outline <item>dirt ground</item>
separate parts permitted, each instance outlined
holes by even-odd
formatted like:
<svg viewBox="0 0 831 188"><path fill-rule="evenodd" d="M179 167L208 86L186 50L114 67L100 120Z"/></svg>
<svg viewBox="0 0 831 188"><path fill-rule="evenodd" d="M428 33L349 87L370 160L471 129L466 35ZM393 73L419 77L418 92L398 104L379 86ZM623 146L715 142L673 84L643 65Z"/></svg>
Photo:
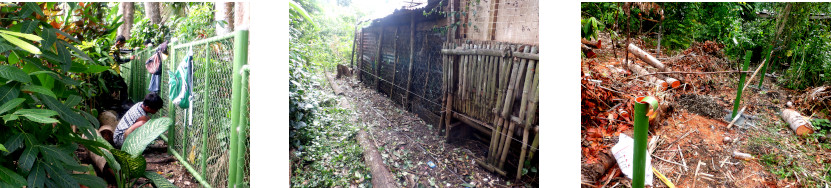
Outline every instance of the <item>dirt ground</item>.
<svg viewBox="0 0 831 188"><path fill-rule="evenodd" d="M738 74L672 75L685 83L680 87L657 93L643 78L636 78L623 65L624 58L622 48L617 48L617 58L613 55L612 45L607 45L596 51L598 58L583 59L581 63L581 93L582 181L583 187L629 187L630 180L620 173L620 169L611 154L610 149L617 141L617 136L622 133L632 136L631 110L634 97L648 95L657 97L662 104L669 104L660 114L658 120L650 122L650 139L658 137L657 144L652 155L652 166L678 187L808 187L821 186L828 182L824 179L827 172L823 163L829 161L828 150L817 147L817 138L796 136L778 116L786 101L794 101L797 109L803 109L810 104L799 103L798 97L802 92L777 87L774 77L767 77L763 90L755 89L756 81L744 91L742 105L747 107L745 113L759 118L751 126L727 128L728 123L723 118L732 108L738 82ZM734 63L729 63L720 50L723 46L710 42L694 44L688 49L676 54L656 56L674 71L701 72L736 70ZM755 158L748 160L741 160L733 157L733 151L751 154ZM657 71L631 54L629 59L652 72ZM655 176L653 183L654 187L668 187ZM644 49L654 49L653 45L645 48L641 40L635 39L634 43ZM790 173L786 170L781 173L772 173L775 169L795 169ZM604 44L613 44L606 36L602 38ZM754 70L759 62L753 62L749 70ZM804 111L803 115L812 116Z"/></svg>
<svg viewBox="0 0 831 188"><path fill-rule="evenodd" d="M488 146L472 136L454 140L449 144L445 141L443 132L437 131L438 125L428 125L415 114L407 111L387 97L364 87L355 78L340 78L335 81L344 93L344 100L348 100L358 114L357 120L363 122L366 126L369 137L381 154L385 164L392 174L400 187L506 187L522 185L522 183L511 182L510 184L497 175L492 174L483 169L475 163L474 159L484 157Z"/></svg>
<svg viewBox="0 0 831 188"><path fill-rule="evenodd" d="M154 171L165 177L175 185L182 188L201 187L198 181L192 177L192 176L187 170L174 156L167 153L167 145L162 140L158 139L148 147L143 154L147 162L147 171Z"/></svg>

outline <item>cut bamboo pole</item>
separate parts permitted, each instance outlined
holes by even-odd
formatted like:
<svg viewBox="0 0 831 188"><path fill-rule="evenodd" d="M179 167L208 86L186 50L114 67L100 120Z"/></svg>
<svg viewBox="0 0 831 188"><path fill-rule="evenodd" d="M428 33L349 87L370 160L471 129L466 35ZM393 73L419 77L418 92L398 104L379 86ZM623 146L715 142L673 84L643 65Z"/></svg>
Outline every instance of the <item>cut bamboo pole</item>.
<svg viewBox="0 0 831 188"><path fill-rule="evenodd" d="M526 67L525 74L524 85L522 91L522 97L520 103L519 119L523 119L526 111L528 96L534 72L535 66L535 61L531 60L526 61L528 62L527 68L525 65L526 60L522 60L520 67L521 68ZM506 160L508 152L510 152L509 148L510 148L512 138L514 134L514 129L517 123L511 121L509 130L502 154L498 168L502 169ZM536 53L536 47L531 47L530 52L532 53ZM525 52L527 53L529 46L526 46ZM517 89L520 82L517 79ZM518 75L522 77L522 74ZM530 127L529 125L525 127Z"/></svg>
<svg viewBox="0 0 831 188"><path fill-rule="evenodd" d="M501 139L501 135L502 127L503 120L499 114L501 111L502 106L507 82L509 81L509 77L513 62L512 59L514 58L503 57L499 74L499 81L498 86L496 107L492 109L492 113L494 117L493 123L496 127L495 133L498 134L492 134L492 138L490 144L489 154L487 162L492 164L495 157L498 146ZM506 45L505 48L514 51L516 46L510 45L510 46Z"/></svg>
<svg viewBox="0 0 831 188"><path fill-rule="evenodd" d="M406 92L406 97L405 99L406 103L405 108L409 108L410 106L410 91L412 76L412 68L414 53L414 36L416 32L415 23L415 15L414 13L411 17L410 36L410 50L408 72L407 86L405 90Z"/></svg>
<svg viewBox="0 0 831 188"><path fill-rule="evenodd" d="M652 66L657 68L661 71L669 71L666 66L654 57L636 46L635 45L630 43L628 46L629 51Z"/></svg>
<svg viewBox="0 0 831 188"><path fill-rule="evenodd" d="M447 89L446 87L449 83L446 78L447 78L447 73L448 69L447 67L448 63L446 57L447 59L447 55L443 55L441 56L442 60L442 67L441 90L442 94L441 99L440 113L441 115L437 130L440 134L444 124L444 123L446 116L444 108L448 108L450 106L446 106L447 93ZM445 43L442 43L442 49L448 48L447 47L447 42L443 42Z"/></svg>
<svg viewBox="0 0 831 188"><path fill-rule="evenodd" d="M738 88L736 97L734 100L734 106L731 118L735 118L738 112L742 94L743 88L744 90L743 84L745 84L746 73L741 73L740 77L740 81L738 83ZM745 59L742 70L743 71L747 70L749 65L750 60L752 56L752 51L748 50L747 50L745 55Z"/></svg>
<svg viewBox="0 0 831 188"><path fill-rule="evenodd" d="M512 108L512 103L515 97L513 95L516 83L520 79L517 77L520 77L519 73L525 62L521 60L515 60L513 68L512 68L510 80L506 89L506 93L504 101L503 107L500 112L500 119L503 126L502 130L496 150L495 155L493 160L493 164L498 164L498 162L504 149L503 149L509 134L509 130L511 127L510 119L508 111ZM523 46L519 46L518 50L526 48Z"/></svg>
<svg viewBox="0 0 831 188"><path fill-rule="evenodd" d="M533 89L531 95L534 95L529 102L529 109L528 115L526 118L523 134L521 154L519 156L520 159L518 164L517 173L515 180L516 182L521 178L522 172L521 174L524 164L527 150L529 133L536 115L538 104L537 102L539 98L538 83L539 85L539 66L535 67L536 70L532 70L534 75L533 85L532 87ZM534 65L529 65L530 67Z"/></svg>

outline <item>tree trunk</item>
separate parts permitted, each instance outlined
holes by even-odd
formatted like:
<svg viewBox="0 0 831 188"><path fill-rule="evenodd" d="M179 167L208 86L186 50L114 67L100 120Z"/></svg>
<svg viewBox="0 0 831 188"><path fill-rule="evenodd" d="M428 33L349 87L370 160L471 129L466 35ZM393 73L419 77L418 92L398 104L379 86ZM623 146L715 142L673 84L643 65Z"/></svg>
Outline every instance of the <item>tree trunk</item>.
<svg viewBox="0 0 831 188"><path fill-rule="evenodd" d="M145 2L145 8L144 6L145 11L145 15L149 18L152 24L156 24L161 25L161 16L159 2Z"/></svg>
<svg viewBox="0 0 831 188"><path fill-rule="evenodd" d="M245 2L237 2L234 6L235 11L233 14L234 18L233 23L233 27L236 28L248 28L250 18L250 14L248 13L250 9L249 3Z"/></svg>
<svg viewBox="0 0 831 188"><path fill-rule="evenodd" d="M219 23L215 24L217 35L220 36L232 32L233 30L234 14L233 16L234 3L230 2L224 3L215 3L215 12L214 21L225 21L225 24Z"/></svg>
<svg viewBox="0 0 831 188"><path fill-rule="evenodd" d="M124 23L119 27L118 31L118 35L124 36L127 39L129 39L131 35L131 31L133 23L134 17L134 3L132 2L124 2L120 4L120 10L122 15L122 20L120 20Z"/></svg>

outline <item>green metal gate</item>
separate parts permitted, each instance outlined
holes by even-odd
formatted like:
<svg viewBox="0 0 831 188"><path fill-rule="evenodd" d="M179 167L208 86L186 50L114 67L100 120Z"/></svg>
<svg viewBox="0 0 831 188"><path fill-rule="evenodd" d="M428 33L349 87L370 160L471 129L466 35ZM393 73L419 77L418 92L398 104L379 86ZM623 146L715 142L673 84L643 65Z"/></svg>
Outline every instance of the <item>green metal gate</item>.
<svg viewBox="0 0 831 188"><path fill-rule="evenodd" d="M170 58L163 63L162 84L160 93L168 106L156 114L166 115L175 121L164 138L170 151L204 187L232 187L247 186L250 181L249 164L249 104L248 69L243 67L247 64L248 54L248 30L239 30L230 34L172 46L170 50ZM189 54L193 56L193 86L190 108L183 109L173 104L168 98L168 70L175 70ZM136 61L122 74L128 82L131 99L140 101L147 92L149 76L146 72L143 64L153 51L149 50L136 53ZM128 65L124 64L122 69Z"/></svg>

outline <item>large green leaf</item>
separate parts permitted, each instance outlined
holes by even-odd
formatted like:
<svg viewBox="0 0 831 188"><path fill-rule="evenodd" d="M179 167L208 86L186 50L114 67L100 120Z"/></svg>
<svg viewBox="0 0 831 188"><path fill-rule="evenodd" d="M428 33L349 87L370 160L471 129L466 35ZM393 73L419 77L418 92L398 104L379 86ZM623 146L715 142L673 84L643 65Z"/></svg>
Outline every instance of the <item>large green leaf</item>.
<svg viewBox="0 0 831 188"><path fill-rule="evenodd" d="M17 98L20 92L19 87L20 83L11 83L13 84L8 84L0 86L0 103L5 103Z"/></svg>
<svg viewBox="0 0 831 188"><path fill-rule="evenodd" d="M95 176L87 174L71 174L70 176L73 178L79 183L88 187L93 188L106 188L107 184L102 178Z"/></svg>
<svg viewBox="0 0 831 188"><path fill-rule="evenodd" d="M26 100L22 98L16 98L0 106L0 114L2 114L12 109L13 109Z"/></svg>
<svg viewBox="0 0 831 188"><path fill-rule="evenodd" d="M105 66L103 66L91 64L89 66L88 64L88 69L83 72L86 73L99 73L107 70L111 67Z"/></svg>
<svg viewBox="0 0 831 188"><path fill-rule="evenodd" d="M4 34L13 36L25 38L25 39L34 41L38 41L42 40L42 38L36 35L24 33L17 32L4 30L0 30L0 34Z"/></svg>
<svg viewBox="0 0 831 188"><path fill-rule="evenodd" d="M58 113L52 110L46 109L22 109L15 111L14 114L21 115L32 114L40 116L44 116L48 117L58 115Z"/></svg>
<svg viewBox="0 0 831 188"><path fill-rule="evenodd" d="M3 152L4 155L8 155L9 153L14 152L18 149L23 146L23 134L13 134L9 139L5 141L4 145L8 151L7 152Z"/></svg>
<svg viewBox="0 0 831 188"><path fill-rule="evenodd" d="M80 113L93 125L95 129L98 129L100 126L100 122L93 115L88 113L85 111L80 111L79 109L79 113Z"/></svg>
<svg viewBox="0 0 831 188"><path fill-rule="evenodd" d="M19 116L21 116L25 117L30 120L36 122L46 124L50 124L59 122L59 120L55 119L50 117L37 115L33 114L23 114Z"/></svg>
<svg viewBox="0 0 831 188"><path fill-rule="evenodd" d="M37 20L29 20L31 21L26 21L22 23L21 24L21 30L20 28L21 33L33 33L37 28L39 24L39 21Z"/></svg>
<svg viewBox="0 0 831 188"><path fill-rule="evenodd" d="M61 151L61 150L54 146L49 146L39 145L41 146L37 146L40 150L42 155L47 158L53 158L58 160L64 163L65 164L72 165L76 165L79 163L75 159L65 152Z"/></svg>
<svg viewBox="0 0 831 188"><path fill-rule="evenodd" d="M15 172L2 166L0 166L0 181L10 184L13 186L21 187L26 185L27 184L26 179L25 179L21 176Z"/></svg>
<svg viewBox="0 0 831 188"><path fill-rule="evenodd" d="M38 94L38 98L40 98L43 103L50 109L56 111L60 117L60 118L73 125L81 127L90 127L89 121L88 121L81 115L75 112L69 107L60 102L56 99L46 96L42 94Z"/></svg>
<svg viewBox="0 0 831 188"><path fill-rule="evenodd" d="M28 183L28 187L43 187L44 182L47 178L45 170L41 164L37 163L38 164L35 164L33 169L31 170L27 179Z"/></svg>
<svg viewBox="0 0 831 188"><path fill-rule="evenodd" d="M30 171L33 165L37 158L37 153L38 155L39 151L37 147L27 146L26 148L21 155L18 162L19 166L27 171Z"/></svg>
<svg viewBox="0 0 831 188"><path fill-rule="evenodd" d="M64 44L66 46L73 50L77 55L78 56L89 61L94 61L85 53L76 47L77 46L72 45L65 41L61 40L60 42Z"/></svg>
<svg viewBox="0 0 831 188"><path fill-rule="evenodd" d="M57 98L55 94L50 90L41 86L37 85L26 85L21 88L22 91L26 91L36 93L38 93L53 97L53 98Z"/></svg>
<svg viewBox="0 0 831 188"><path fill-rule="evenodd" d="M32 81L28 74L27 74L22 70L19 68L9 65L0 65L0 77L7 79L12 80L18 81L24 83L29 83Z"/></svg>
<svg viewBox="0 0 831 188"><path fill-rule="evenodd" d="M43 162L44 163L38 162L41 164L45 167L46 171L48 174L50 179L49 180L56 184L57 187L79 187L78 182L68 174L66 170L62 168L57 166L57 164L51 164ZM48 183L50 181L47 181L47 185Z"/></svg>
<svg viewBox="0 0 831 188"><path fill-rule="evenodd" d="M134 130L125 140L121 149L128 153L132 156L138 156L145 150L146 146L158 137L167 130L171 124L170 118L164 117L151 119L142 126Z"/></svg>
<svg viewBox="0 0 831 188"><path fill-rule="evenodd" d="M24 5L24 9L27 9L38 14L38 15L45 16L38 4L35 2L28 2Z"/></svg>
<svg viewBox="0 0 831 188"><path fill-rule="evenodd" d="M60 43L57 43L56 48L57 46L57 54L62 65L61 67L63 71L67 71L71 68L72 64L71 55L64 44Z"/></svg>
<svg viewBox="0 0 831 188"><path fill-rule="evenodd" d="M139 155L140 156L132 156L128 153L124 151L115 149L111 149L110 151L121 166L122 168L122 172L127 174L129 177L136 178L144 176L144 173L146 169L146 161L144 157Z"/></svg>
<svg viewBox="0 0 831 188"><path fill-rule="evenodd" d="M7 152L8 152L8 151L3 144L0 144L0 151Z"/></svg>
<svg viewBox="0 0 831 188"><path fill-rule="evenodd" d="M83 100L80 96L76 95L69 95L64 103L64 104L71 107L78 105Z"/></svg>
<svg viewBox="0 0 831 188"><path fill-rule="evenodd" d="M0 32L0 37L4 38L7 41L24 50L28 51L33 54L41 54L41 53L40 49L39 49L33 45L23 41L18 38L14 36L1 33Z"/></svg>
<svg viewBox="0 0 831 188"><path fill-rule="evenodd" d="M10 54L9 52L8 60L8 63L11 64L16 64L20 62L20 58L19 57L13 50Z"/></svg>
<svg viewBox="0 0 831 188"><path fill-rule="evenodd" d="M172 184L172 183L162 176L152 171L145 171L145 177L151 180L155 186L155 187L160 188L176 188L178 187Z"/></svg>
<svg viewBox="0 0 831 188"><path fill-rule="evenodd" d="M42 41L41 46L45 48L46 49L52 49L53 45L57 40L57 35L51 29L45 29L41 31L41 35L44 40Z"/></svg>

